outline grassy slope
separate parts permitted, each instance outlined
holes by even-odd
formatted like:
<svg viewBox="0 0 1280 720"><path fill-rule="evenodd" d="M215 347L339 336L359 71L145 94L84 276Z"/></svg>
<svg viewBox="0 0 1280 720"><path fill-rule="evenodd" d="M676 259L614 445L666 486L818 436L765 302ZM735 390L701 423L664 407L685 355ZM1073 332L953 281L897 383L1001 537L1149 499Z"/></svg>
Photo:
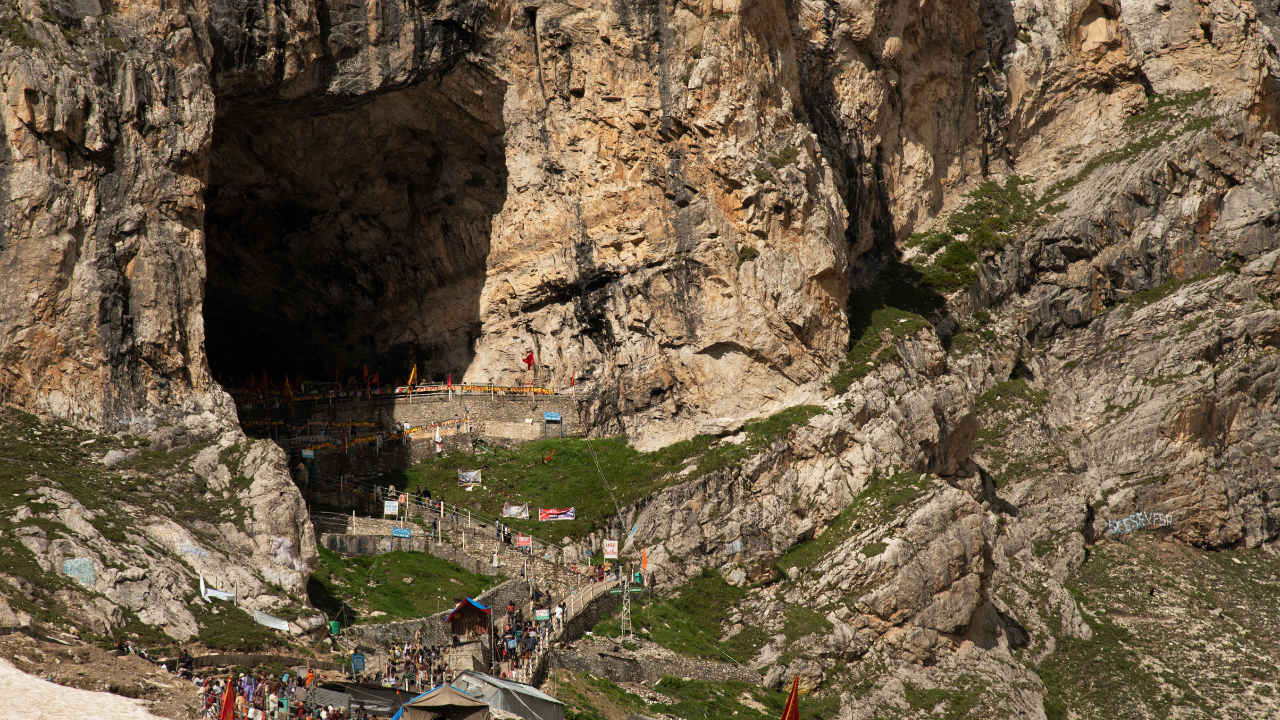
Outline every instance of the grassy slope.
<svg viewBox="0 0 1280 720"><path fill-rule="evenodd" d="M726 655L739 662L747 662L767 640L760 628L747 628L725 642L718 641L724 631L722 624L736 605L746 597L747 589L729 585L713 569L705 568L702 573L682 586L678 598L654 598L646 594L632 605L632 621L637 632L647 635L655 642L682 655L726 662ZM618 620L611 618L598 623L594 630L596 634L615 636L621 634Z"/></svg>
<svg viewBox="0 0 1280 720"><path fill-rule="evenodd" d="M72 533L55 519L34 517L19 521L13 517L17 508L24 505L37 514L56 513L55 505L34 501L37 484L55 487L74 497L96 515L90 522L108 542L129 546L125 531L136 532L135 519L122 507L127 504L153 504L153 487L207 444L199 443L167 454L145 450L147 441L92 433L56 423L46 423L32 415L9 408L0 408L0 571L32 583L31 599L10 583L0 579L0 590L14 607L32 615L35 622L56 628L67 624L67 616L53 596L60 591L68 590L91 597L98 595L55 570L46 573L33 555L17 538L14 531L21 527L39 527L50 537ZM202 626L198 639L213 648L258 648L288 642L266 631L233 607L216 615L194 603L190 607ZM109 638L96 638L82 629L79 636L108 645L118 638L128 638L161 654L177 643L160 629L148 626L126 611L124 625L113 630ZM114 449L142 449L138 457L109 469L93 460L93 456ZM226 503L211 508L197 498L184 499L184 510L173 514L179 519L186 513L202 514L204 518L217 517ZM165 548L150 547L151 552L171 552ZM35 482L37 476L47 480Z"/></svg>
<svg viewBox="0 0 1280 720"><path fill-rule="evenodd" d="M1227 703L1240 703L1234 712L1259 718L1280 707L1274 657L1280 650L1280 560L1258 549L1207 552L1159 541L1154 534L1143 532L1125 542L1097 546L1069 584L1094 635L1090 641L1059 637L1057 649L1038 669L1048 691L1045 706L1049 720L1085 719L1117 717L1116 708L1126 708L1133 716L1211 718L1230 716Z"/></svg>
<svg viewBox="0 0 1280 720"><path fill-rule="evenodd" d="M766 449L773 441L824 410L815 406L797 406L765 419L746 423L747 440L741 444L719 443L713 437L699 436L650 453L639 452L626 444L625 438L594 439L567 438L534 442L514 450L499 449L474 456L458 454L432 458L408 470L379 478L379 483L392 483L398 488L430 488L434 498L472 508L490 517L498 517L505 502L530 504L531 520L510 520L510 526L555 543L560 537L585 535L615 513L615 507L597 471L596 459L620 506L626 506L673 483L706 474L744 460ZM575 507L577 520L548 524L536 521L537 509ZM483 470L484 487L468 493L457 485L457 470ZM685 478L677 474L691 463L694 471ZM542 460L554 452L549 463Z"/></svg>
<svg viewBox="0 0 1280 720"><path fill-rule="evenodd" d="M684 718L706 720L761 720L779 717L787 698L787 692L776 692L742 682L712 682L665 677L653 688L674 701L671 705L657 704L648 707L643 699L611 681L582 674L560 671L556 676L555 689L560 699L566 703L566 720L623 720L632 712L649 715L665 714ZM800 720L827 720L838 715L839 698L834 697L802 697L800 703Z"/></svg>
<svg viewBox="0 0 1280 720"><path fill-rule="evenodd" d="M374 557L363 556L347 557L320 547L320 563L308 586L308 593L313 603L331 617L338 615L345 626L358 622L383 622L424 617L449 607L457 597L473 597L501 583L506 578L474 574L451 562L425 554L397 551ZM369 616L373 611L382 611L386 616ZM413 578L412 584L404 584L404 578Z"/></svg>

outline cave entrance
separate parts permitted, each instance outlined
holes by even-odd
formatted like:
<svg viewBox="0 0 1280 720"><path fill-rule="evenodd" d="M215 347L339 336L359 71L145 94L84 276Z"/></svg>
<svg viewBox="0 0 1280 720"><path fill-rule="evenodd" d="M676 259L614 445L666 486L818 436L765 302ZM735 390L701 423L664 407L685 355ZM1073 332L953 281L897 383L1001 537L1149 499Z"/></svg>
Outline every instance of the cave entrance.
<svg viewBox="0 0 1280 720"><path fill-rule="evenodd" d="M489 74L465 64L405 88L341 102L326 98L289 102L222 99L214 133L206 211L207 275L204 315L207 352L212 373L223 384L239 385L246 375L332 380L340 363L346 376L378 371L383 386L407 379L410 367L417 363L420 379L460 373L469 364L480 329L479 300L484 281L492 219L505 203L506 171L502 109L504 86Z"/></svg>

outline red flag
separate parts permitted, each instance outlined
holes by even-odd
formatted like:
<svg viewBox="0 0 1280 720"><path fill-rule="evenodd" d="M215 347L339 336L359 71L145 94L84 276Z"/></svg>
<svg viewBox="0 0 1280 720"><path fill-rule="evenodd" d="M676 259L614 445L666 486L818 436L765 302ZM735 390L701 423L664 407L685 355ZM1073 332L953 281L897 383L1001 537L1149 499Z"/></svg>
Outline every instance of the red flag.
<svg viewBox="0 0 1280 720"><path fill-rule="evenodd" d="M793 686L782 712L781 720L799 720L799 711L798 704L799 700L798 689L798 675L793 680Z"/></svg>
<svg viewBox="0 0 1280 720"><path fill-rule="evenodd" d="M219 720L234 720L235 708L233 692L234 680L234 673L228 678L227 685L219 715Z"/></svg>
<svg viewBox="0 0 1280 720"><path fill-rule="evenodd" d="M380 387L380 371L375 371L370 377L370 381L371 383Z"/></svg>
<svg viewBox="0 0 1280 720"><path fill-rule="evenodd" d="M527 369L531 369L534 364L534 354L532 351L523 359L524 365L526 363Z"/></svg>
<svg viewBox="0 0 1280 720"><path fill-rule="evenodd" d="M544 464L549 463L553 457L555 452L555 451L554 447L550 455L546 456L543 457Z"/></svg>
<svg viewBox="0 0 1280 720"><path fill-rule="evenodd" d="M340 383L340 375L344 364L340 361L335 371L335 383Z"/></svg>
<svg viewBox="0 0 1280 720"><path fill-rule="evenodd" d="M447 380L447 387L450 388L452 387L451 378L451 371L448 375Z"/></svg>
<svg viewBox="0 0 1280 720"><path fill-rule="evenodd" d="M363 367L363 379L366 384L366 389L368 389L370 381L370 376L367 367L366 363Z"/></svg>

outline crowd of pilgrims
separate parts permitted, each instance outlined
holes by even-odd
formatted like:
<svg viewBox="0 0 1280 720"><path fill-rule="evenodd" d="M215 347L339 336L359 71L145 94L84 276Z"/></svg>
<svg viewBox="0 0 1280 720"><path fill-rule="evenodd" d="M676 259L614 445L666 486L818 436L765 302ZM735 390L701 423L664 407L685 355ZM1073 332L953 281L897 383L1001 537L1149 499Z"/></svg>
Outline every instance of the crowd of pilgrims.
<svg viewBox="0 0 1280 720"><path fill-rule="evenodd" d="M388 658L385 668L375 672L371 680L386 687L398 687L405 690L425 690L444 684L448 675L449 665L443 652L435 646L425 646L415 643L407 643L402 647L394 648Z"/></svg>
<svg viewBox="0 0 1280 720"><path fill-rule="evenodd" d="M493 632L494 662L494 674L504 678L515 678L517 673L537 650L542 636L551 629L549 623L525 618L522 610L517 609L513 602L508 602L506 621L500 626L495 622ZM563 616L563 606L557 606L555 615L557 623ZM535 598L535 609L543 604L540 598ZM546 600L550 600L550 596L545 596Z"/></svg>
<svg viewBox="0 0 1280 720"><path fill-rule="evenodd" d="M317 679L313 670L309 670L304 678L286 673L279 681L263 673L257 675L243 674L225 679L210 677L194 679L200 690L204 710L202 717L208 720L219 717L228 683L231 683L234 700L234 719L239 720L369 720L370 716L362 705L347 712L331 706L320 706L308 700Z"/></svg>

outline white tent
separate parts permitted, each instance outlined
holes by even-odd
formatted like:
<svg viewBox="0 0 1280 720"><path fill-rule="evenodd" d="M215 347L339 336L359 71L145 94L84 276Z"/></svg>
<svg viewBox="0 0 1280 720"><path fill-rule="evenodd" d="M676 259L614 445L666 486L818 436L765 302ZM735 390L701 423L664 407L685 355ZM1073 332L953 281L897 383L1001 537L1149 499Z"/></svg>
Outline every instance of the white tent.
<svg viewBox="0 0 1280 720"><path fill-rule="evenodd" d="M482 697L491 708L512 713L526 720L564 720L564 703L542 692L531 686L473 671L464 671L453 681L455 686L476 697Z"/></svg>

